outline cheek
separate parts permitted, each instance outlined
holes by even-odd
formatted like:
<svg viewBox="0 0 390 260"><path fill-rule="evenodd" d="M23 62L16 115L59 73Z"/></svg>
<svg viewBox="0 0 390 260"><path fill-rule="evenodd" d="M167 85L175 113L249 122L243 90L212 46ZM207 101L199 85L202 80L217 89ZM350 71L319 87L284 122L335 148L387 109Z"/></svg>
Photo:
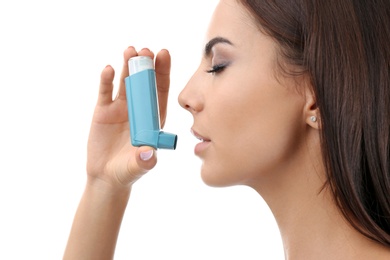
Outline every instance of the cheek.
<svg viewBox="0 0 390 260"><path fill-rule="evenodd" d="M287 92L282 86L269 85L271 87L259 89L256 85L251 89L247 85L247 89L234 94L227 91L219 95L219 99L210 108L212 117L209 122L212 122L213 136L213 144L209 157L205 158L202 169L202 178L208 184L214 186L225 186L235 184L242 184L263 175L272 174L288 159L302 140L304 125L302 121L302 113L303 101L300 95Z"/></svg>

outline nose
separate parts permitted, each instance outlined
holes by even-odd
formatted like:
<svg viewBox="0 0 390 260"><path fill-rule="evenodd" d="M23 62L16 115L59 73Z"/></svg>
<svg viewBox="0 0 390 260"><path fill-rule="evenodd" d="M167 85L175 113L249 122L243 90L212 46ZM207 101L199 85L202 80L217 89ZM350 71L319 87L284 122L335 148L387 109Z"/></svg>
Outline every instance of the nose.
<svg viewBox="0 0 390 260"><path fill-rule="evenodd" d="M184 88L181 92L178 97L178 101L181 107L182 107L187 110L192 114L200 112L203 108L203 96L201 91L202 87L198 84L200 83L196 74L197 73L195 73L188 82Z"/></svg>

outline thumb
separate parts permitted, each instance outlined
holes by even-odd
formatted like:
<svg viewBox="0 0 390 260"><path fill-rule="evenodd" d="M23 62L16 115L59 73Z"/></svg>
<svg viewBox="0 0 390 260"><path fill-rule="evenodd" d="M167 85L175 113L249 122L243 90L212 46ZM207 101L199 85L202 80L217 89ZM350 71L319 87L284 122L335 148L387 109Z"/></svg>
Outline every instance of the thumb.
<svg viewBox="0 0 390 260"><path fill-rule="evenodd" d="M135 157L129 158L127 165L127 174L119 176L121 183L133 184L134 183L145 174L155 166L157 162L157 157L155 149L152 147L144 146L136 148Z"/></svg>
<svg viewBox="0 0 390 260"><path fill-rule="evenodd" d="M156 165L157 161L157 157L156 150L152 147L146 146L142 146L137 149L136 154L136 163L138 167L142 170L146 172L150 170Z"/></svg>

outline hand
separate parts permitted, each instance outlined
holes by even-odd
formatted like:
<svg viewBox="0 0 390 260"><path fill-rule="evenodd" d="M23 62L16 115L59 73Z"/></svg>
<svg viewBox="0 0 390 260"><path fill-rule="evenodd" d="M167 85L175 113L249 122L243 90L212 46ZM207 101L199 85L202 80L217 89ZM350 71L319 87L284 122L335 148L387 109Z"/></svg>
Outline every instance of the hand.
<svg viewBox="0 0 390 260"><path fill-rule="evenodd" d="M101 181L114 187L129 187L138 179L156 165L157 161L156 153L152 147L133 147L130 142L130 137L125 85L125 78L129 75L128 70L128 59L134 56L149 56L154 59L154 55L149 49L142 49L138 54L132 46L124 51L124 62L122 70L118 92L115 99L113 101L113 81L115 73L112 67L108 66L102 71L98 99L95 109L90 131L88 146L87 166L88 182L93 183L97 181ZM170 68L171 64L170 55L167 50L161 50L157 55L155 61L155 66L161 126L165 124L167 102L170 79Z"/></svg>

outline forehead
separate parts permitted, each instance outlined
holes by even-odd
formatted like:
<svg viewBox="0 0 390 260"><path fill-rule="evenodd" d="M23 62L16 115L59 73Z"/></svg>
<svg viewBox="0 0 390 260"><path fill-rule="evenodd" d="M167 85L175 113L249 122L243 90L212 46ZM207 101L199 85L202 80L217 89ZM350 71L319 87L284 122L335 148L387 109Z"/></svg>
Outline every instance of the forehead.
<svg viewBox="0 0 390 260"><path fill-rule="evenodd" d="M210 21L207 33L207 38L210 39L214 37L219 36L235 39L235 38L252 37L259 34L259 30L255 23L248 11L238 0L220 0L215 9Z"/></svg>
<svg viewBox="0 0 390 260"><path fill-rule="evenodd" d="M239 0L221 0L216 7L210 21L208 30L206 36L206 41L209 42L213 39L218 38L223 38L229 41L233 47L229 48L229 52L238 60L245 61L247 65L255 66L259 66L259 62L267 60L269 62L268 66L275 66L275 62L277 61L277 54L280 46L275 42L273 38L263 33L260 25L255 22L255 19Z"/></svg>

